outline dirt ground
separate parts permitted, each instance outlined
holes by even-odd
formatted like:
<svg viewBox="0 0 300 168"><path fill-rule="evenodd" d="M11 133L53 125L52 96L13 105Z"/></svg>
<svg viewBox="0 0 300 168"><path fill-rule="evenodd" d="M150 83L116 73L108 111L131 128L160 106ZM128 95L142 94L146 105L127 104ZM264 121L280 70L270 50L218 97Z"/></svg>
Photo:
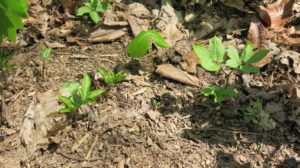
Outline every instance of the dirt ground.
<svg viewBox="0 0 300 168"><path fill-rule="evenodd" d="M139 59L130 58L126 53L126 46L133 37L132 33L128 31L125 36L109 42L88 43L88 45L79 45L75 42L65 42L59 37L52 38L48 36L38 40L27 32L20 32L20 36L27 40L28 45L21 47L12 59L17 65L9 74L1 99L0 144L0 167L6 168L29 167L40 168L65 167L71 168L84 167L93 167L142 168L146 167L203 168L215 167L222 168L261 168L265 167L296 168L300 166L300 140L299 109L298 85L300 78L299 74L293 71L295 67L293 63L300 59L289 60L289 64L283 64L280 55L283 51L300 52L300 48L277 43L279 51L268 65L263 67L261 73L252 75L232 74L230 84L242 92L236 100L228 100L220 104L214 103L212 99L199 93L200 88L183 84L160 76L154 71L158 65L166 62L181 68L176 60L186 41L191 49L191 44L202 43L214 34L224 37L225 44L231 44L235 42L242 43L246 41L247 33L249 25L241 22L238 33L229 38L225 29L219 29L204 37L198 38L194 34L189 38L183 38L178 48L172 48L169 52L160 51ZM97 78L97 70L100 66L110 70L124 69L127 76L126 80L113 86L105 95L98 99L96 104L85 105L80 111L80 118L75 122L68 119L66 115L55 112L39 118L38 104L53 111L62 105L52 107L52 102L58 102L57 97L61 91L59 87L60 83L70 81L80 81L84 74L89 74L93 79L93 87L104 87L103 83ZM270 111L270 116L276 123L276 129L265 130L257 124L247 119L243 114L251 101L258 98L262 100L266 111ZM42 80L41 70L42 64L39 58L40 47L46 40L67 43L63 48L54 48L52 57L46 66L46 80ZM238 10L218 4L200 12L210 16L216 13L220 16L235 17L239 19L252 17ZM203 85L220 83L224 77L224 73L214 74L205 71L198 66L196 76L201 80ZM174 5L175 9L183 13L189 11L191 6L184 8L179 5ZM56 5L50 5L48 14L52 17ZM196 29L195 24L185 24L187 30ZM290 25L299 26L299 22L291 22ZM206 9L195 5L194 9ZM29 129L26 124L34 122ZM50 22L48 27L55 28ZM152 5L149 1L148 7Z"/></svg>

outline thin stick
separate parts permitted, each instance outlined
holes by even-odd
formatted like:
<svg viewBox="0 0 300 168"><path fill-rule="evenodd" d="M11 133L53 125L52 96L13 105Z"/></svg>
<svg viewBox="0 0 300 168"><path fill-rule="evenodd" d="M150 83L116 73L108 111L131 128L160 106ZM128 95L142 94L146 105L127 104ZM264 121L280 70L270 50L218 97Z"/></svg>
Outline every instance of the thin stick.
<svg viewBox="0 0 300 168"><path fill-rule="evenodd" d="M55 153L59 154L64 157L70 159L80 161L95 161L103 159L101 158L97 158L87 159L70 156L69 154L66 154L60 151L58 151Z"/></svg>
<svg viewBox="0 0 300 168"><path fill-rule="evenodd" d="M78 149L81 144L89 137L89 135L87 132L83 138L82 138L76 143L72 146L71 151L73 152L77 149Z"/></svg>

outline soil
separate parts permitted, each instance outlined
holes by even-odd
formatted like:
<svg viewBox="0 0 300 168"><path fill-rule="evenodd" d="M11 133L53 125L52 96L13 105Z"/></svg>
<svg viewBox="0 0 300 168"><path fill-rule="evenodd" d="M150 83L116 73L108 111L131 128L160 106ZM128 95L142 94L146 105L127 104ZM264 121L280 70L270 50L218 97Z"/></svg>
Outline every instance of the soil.
<svg viewBox="0 0 300 168"><path fill-rule="evenodd" d="M288 101L288 97L284 92L280 92L291 80L281 76L288 74L276 59L264 68L260 74L249 76L254 86L249 90L242 89L242 82L231 84L242 90L242 98L235 100L228 100L221 104L214 103L212 99L201 95L197 87L189 86L161 77L155 73L156 62L154 56L144 57L140 59L132 59L126 55L126 44L132 37L131 33L125 36L113 42L100 43L86 46L71 45L61 49L54 49L53 56L46 65L45 80L42 80L41 70L42 64L39 58L39 45L22 50L11 59L19 65L13 70L9 72L8 83L1 97L4 120L0 121L0 167L6 168L25 167L49 168L54 167L115 167L119 168L128 167L136 168L149 167L172 167L180 168L191 167L195 168L202 167L238 168L243 167L299 167L300 133L295 123L291 121L278 122L275 129L267 131L247 120L243 114L249 104L249 98L268 96L274 92L277 94L263 103L274 102L280 104L284 103L285 112L289 113L291 108L298 108L297 104ZM50 142L37 150L30 155L21 139L20 130L24 121L25 115L36 94L50 91L58 91L60 83L70 81L80 81L84 74L88 74L94 78L93 87L105 87L102 82L96 79L97 69L101 66L108 70L124 69L127 75L126 80L113 86L105 96L98 100L97 103L84 106L83 111L84 115L75 122L71 120L63 127L48 137ZM205 79L207 83L218 83L222 78L224 74L211 75L211 73L202 71L201 77ZM292 82L299 83L298 74L291 74L294 75ZM240 82L243 77L238 74L233 74Z"/></svg>

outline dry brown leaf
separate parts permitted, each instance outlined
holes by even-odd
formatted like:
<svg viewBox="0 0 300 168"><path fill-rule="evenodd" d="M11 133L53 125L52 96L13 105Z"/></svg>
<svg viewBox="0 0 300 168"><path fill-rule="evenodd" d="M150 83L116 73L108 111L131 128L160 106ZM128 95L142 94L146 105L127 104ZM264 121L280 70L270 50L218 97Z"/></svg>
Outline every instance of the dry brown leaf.
<svg viewBox="0 0 300 168"><path fill-rule="evenodd" d="M183 55L182 60L183 60L180 64L182 68L183 69L188 72L191 73L196 73L197 65L198 63L199 65L199 61L194 51L192 51L188 52L189 53Z"/></svg>
<svg viewBox="0 0 300 168"><path fill-rule="evenodd" d="M123 30L119 29L115 29L104 27L100 27L94 31L90 34L90 36L88 40L90 42L110 42L115 40L125 35L127 33Z"/></svg>
<svg viewBox="0 0 300 168"><path fill-rule="evenodd" d="M88 44L81 41L82 39L77 37L67 36L66 39L67 42L70 43L75 43L79 45L80 46L84 46L88 45Z"/></svg>
<svg viewBox="0 0 300 168"><path fill-rule="evenodd" d="M253 18L248 32L248 40L253 44L255 48L257 48L261 50L270 50L270 42L268 38L268 34L264 26L257 18ZM271 62L273 56L271 52L269 52L269 53L265 58L258 62L252 65L258 67L262 67L267 64Z"/></svg>
<svg viewBox="0 0 300 168"><path fill-rule="evenodd" d="M197 77L191 75L177 68L170 64L162 64L157 67L156 73L157 73L160 75L165 77L179 82L182 83L194 86L200 87L201 82L200 81Z"/></svg>
<svg viewBox="0 0 300 168"><path fill-rule="evenodd" d="M269 26L274 27L279 27L285 24L292 15L293 13L292 9L295 2L295 0L277 0L276 2L272 4L267 7L261 6L258 7L259 12L259 16L261 20Z"/></svg>

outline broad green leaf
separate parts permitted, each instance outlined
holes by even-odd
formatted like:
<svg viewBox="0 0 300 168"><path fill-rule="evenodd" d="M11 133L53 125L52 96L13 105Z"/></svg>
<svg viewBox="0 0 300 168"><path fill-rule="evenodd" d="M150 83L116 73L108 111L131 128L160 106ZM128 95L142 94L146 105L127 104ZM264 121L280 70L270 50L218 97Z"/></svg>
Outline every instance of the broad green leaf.
<svg viewBox="0 0 300 168"><path fill-rule="evenodd" d="M78 89L80 85L78 82L63 82L65 83L61 83L60 86L62 88L68 88L71 95L71 96L75 95L78 91Z"/></svg>
<svg viewBox="0 0 300 168"><path fill-rule="evenodd" d="M90 8L87 6L82 6L84 7L80 7L77 11L77 16L81 16L87 13L90 13L92 11L91 8Z"/></svg>
<svg viewBox="0 0 300 168"><path fill-rule="evenodd" d="M67 113L71 112L71 109L67 108L63 108L58 111L61 113Z"/></svg>
<svg viewBox="0 0 300 168"><path fill-rule="evenodd" d="M210 38L209 44L209 48L210 56L211 56L213 61L215 61L219 63L223 62L224 58L225 50L224 46L220 38L214 37L211 40Z"/></svg>
<svg viewBox="0 0 300 168"><path fill-rule="evenodd" d="M63 103L70 109L76 108L75 107L70 99L64 96L59 96L59 100L63 102Z"/></svg>
<svg viewBox="0 0 300 168"><path fill-rule="evenodd" d="M244 63L249 64L256 63L260 61L266 56L268 56L266 55L270 52L267 50L260 50L258 51L252 55L250 59Z"/></svg>
<svg viewBox="0 0 300 168"><path fill-rule="evenodd" d="M220 90L222 94L222 95L226 96L235 97L239 95L233 90L235 89L229 88L220 88Z"/></svg>
<svg viewBox="0 0 300 168"><path fill-rule="evenodd" d="M43 47L41 54L42 61L45 62L49 60L52 55L52 48L48 47Z"/></svg>
<svg viewBox="0 0 300 168"><path fill-rule="evenodd" d="M95 89L97 90L92 90L94 91L89 92L88 97L88 99L93 99L98 96L104 93L106 91L103 89Z"/></svg>
<svg viewBox="0 0 300 168"><path fill-rule="evenodd" d="M169 45L165 40L157 31L153 30L149 30L147 33L150 38L151 36L151 38L156 46L158 46L162 48L167 48L171 47Z"/></svg>
<svg viewBox="0 0 300 168"><path fill-rule="evenodd" d="M226 65L232 68L236 68L240 65L240 61L238 51L235 47L231 46L229 46L227 53L228 51L228 55L230 59L228 61L227 59Z"/></svg>
<svg viewBox="0 0 300 168"><path fill-rule="evenodd" d="M97 12L93 11L92 11L90 12L89 13L89 14L94 23L97 24L100 20L100 18Z"/></svg>
<svg viewBox="0 0 300 168"><path fill-rule="evenodd" d="M212 95L215 89L214 87L206 87L208 88L201 89L201 93L205 95L206 96Z"/></svg>
<svg viewBox="0 0 300 168"><path fill-rule="evenodd" d="M97 13L98 12L102 12L103 13L108 9L109 5L109 3L107 2L100 2L100 6L99 4L96 8Z"/></svg>
<svg viewBox="0 0 300 168"><path fill-rule="evenodd" d="M84 4L84 6L86 6L91 9L92 9L92 4L90 2L86 2L82 4Z"/></svg>
<svg viewBox="0 0 300 168"><path fill-rule="evenodd" d="M127 48L127 51L130 56L136 58L143 56L149 50L150 44L150 40L148 36L147 32L143 31L137 35L129 44Z"/></svg>
<svg viewBox="0 0 300 168"><path fill-rule="evenodd" d="M251 43L247 43L242 52L241 59L243 62L247 62L251 57L253 53L253 45Z"/></svg>
<svg viewBox="0 0 300 168"><path fill-rule="evenodd" d="M0 3L7 9L11 12L20 17L24 17L23 18L27 17L27 1L25 0L1 0L1 2Z"/></svg>
<svg viewBox="0 0 300 168"><path fill-rule="evenodd" d="M218 71L220 69L220 65L217 64L213 62L212 57L211 59L210 54L208 50L202 45L194 45L193 48L200 62L201 66L205 69L209 71Z"/></svg>
<svg viewBox="0 0 300 168"><path fill-rule="evenodd" d="M259 73L260 69L260 68L247 65L241 65L240 68L243 72L248 73Z"/></svg>
<svg viewBox="0 0 300 168"><path fill-rule="evenodd" d="M90 90L91 84L92 83L91 79L88 75L84 75L83 79L82 80L82 88L80 90L80 94L81 98L83 101L86 100L87 97Z"/></svg>
<svg viewBox="0 0 300 168"><path fill-rule="evenodd" d="M220 103L224 101L225 99L225 97L221 94L218 92L216 94L215 92L214 99L215 104L216 103Z"/></svg>

